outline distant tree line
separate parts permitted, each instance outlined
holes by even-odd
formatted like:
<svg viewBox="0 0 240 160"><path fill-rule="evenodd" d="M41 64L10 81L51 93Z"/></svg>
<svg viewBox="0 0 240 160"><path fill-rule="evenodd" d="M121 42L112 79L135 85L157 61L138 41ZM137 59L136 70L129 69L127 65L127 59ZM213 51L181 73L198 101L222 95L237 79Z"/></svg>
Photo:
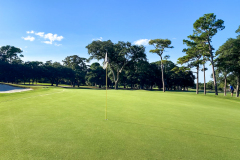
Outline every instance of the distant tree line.
<svg viewBox="0 0 240 160"><path fill-rule="evenodd" d="M149 45L151 45L155 48L148 52L159 54L160 61L149 63L147 60L144 46L133 45L129 42L122 42L114 43L110 40L106 41L94 41L88 45L86 47L90 56L88 59L74 55L66 57L62 62L63 63L48 61L44 63L36 61L28 62L21 61L22 54L22 50L13 46L2 46L0 49L0 81L15 83L23 82L24 83L45 82L58 85L63 83L70 84L74 87L82 85L98 86L100 88L105 85L106 78L104 68L98 63L92 63L89 67L86 63L93 59L100 60L104 60L107 52L109 65L107 69L108 81L108 87L118 89L119 84L125 88L150 89L157 87L163 90L184 90L194 86L198 95L199 88L204 90L204 94L206 94L206 89L215 89L215 95L218 95L218 90L224 90L225 96L229 84L233 85L236 91L236 96L239 97L240 61L240 25L236 32L238 37L228 39L215 53L212 44L212 38L218 31L225 29L224 21L220 19L216 19L216 14L206 14L195 21L193 25L193 34L188 36L187 40L182 41L188 47L182 50L187 54L182 57L178 58L177 65L170 61L168 55L163 55L165 49L172 48L170 39L154 39L149 41ZM213 81L205 82L205 72L208 68L204 65L210 61ZM199 71L203 71L204 75L204 84L199 83ZM194 84L195 77L190 69L196 68L196 84Z"/></svg>
<svg viewBox="0 0 240 160"><path fill-rule="evenodd" d="M104 44L108 45L108 52L110 63L108 73L108 87L117 89L119 85L123 86L124 88L135 89L153 89L153 87L162 88L162 76L161 63L164 64L164 72L165 90L184 90L194 86L194 76L192 72L188 70L182 70L172 62L166 59L151 63L146 60L145 47L133 45L128 42L119 42L115 44L110 41L94 41L86 47L90 50L95 48L92 46L98 45L102 46ZM70 84L74 87L84 85L95 86L100 88L104 86L105 88L106 77L106 73L102 66L98 63L92 63L90 66L86 64L87 60L91 60L93 56L88 59L80 57L76 55L66 57L61 63L59 62L45 61L47 62L31 61L24 62L20 59L23 57L21 49L11 46L2 46L0 49L0 81L10 83L37 84L38 82L45 83L51 83L51 85ZM106 53L105 49L102 54L103 58Z"/></svg>

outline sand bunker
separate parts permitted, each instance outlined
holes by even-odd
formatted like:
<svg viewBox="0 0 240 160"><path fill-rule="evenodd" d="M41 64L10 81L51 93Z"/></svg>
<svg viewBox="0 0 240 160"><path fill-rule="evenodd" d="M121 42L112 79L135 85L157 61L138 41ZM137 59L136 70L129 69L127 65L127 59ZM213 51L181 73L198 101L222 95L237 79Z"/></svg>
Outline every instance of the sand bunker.
<svg viewBox="0 0 240 160"><path fill-rule="evenodd" d="M0 84L0 93L10 93L19 92L32 90L33 89L23 88L18 87L2 84Z"/></svg>

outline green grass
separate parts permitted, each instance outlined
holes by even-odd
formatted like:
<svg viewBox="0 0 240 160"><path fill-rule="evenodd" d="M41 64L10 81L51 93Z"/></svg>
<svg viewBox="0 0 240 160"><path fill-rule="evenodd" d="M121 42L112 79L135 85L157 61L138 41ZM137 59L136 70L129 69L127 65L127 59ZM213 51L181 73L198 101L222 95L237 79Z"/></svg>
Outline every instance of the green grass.
<svg viewBox="0 0 240 160"><path fill-rule="evenodd" d="M170 92L134 90L108 90L108 121L105 120L105 91L94 89L69 89L53 87L45 88L39 88L31 91L9 94L0 94L0 159L92 159L191 159L218 160L225 159L238 160L240 156L240 99L233 97L214 96L214 94L209 94L205 97L203 94L197 95L193 92Z"/></svg>

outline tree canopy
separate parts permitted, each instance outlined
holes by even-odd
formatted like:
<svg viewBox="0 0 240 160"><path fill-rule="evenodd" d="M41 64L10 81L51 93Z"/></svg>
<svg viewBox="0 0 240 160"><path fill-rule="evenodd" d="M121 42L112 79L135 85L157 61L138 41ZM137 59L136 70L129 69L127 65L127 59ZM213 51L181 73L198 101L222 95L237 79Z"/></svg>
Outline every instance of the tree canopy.
<svg viewBox="0 0 240 160"><path fill-rule="evenodd" d="M169 45L171 45L171 41L168 39L154 39L149 41L149 45L153 45L155 49L150 50L149 52L154 53L155 53L160 56L161 62L162 78L163 93L164 91L165 93L165 86L164 71L163 66L164 68L163 63L163 56L162 58L163 52L164 52L166 48L172 48L174 47Z"/></svg>
<svg viewBox="0 0 240 160"><path fill-rule="evenodd" d="M86 46L87 49L90 56L89 60L95 59L100 60L104 60L106 52L108 53L109 63L109 67L112 73L113 79L115 83L115 89L119 88L118 87L119 76L122 71L127 64L132 61L146 60L145 47L141 46L133 45L129 42L125 42L121 41L115 44L109 40L107 41L94 41L90 44Z"/></svg>

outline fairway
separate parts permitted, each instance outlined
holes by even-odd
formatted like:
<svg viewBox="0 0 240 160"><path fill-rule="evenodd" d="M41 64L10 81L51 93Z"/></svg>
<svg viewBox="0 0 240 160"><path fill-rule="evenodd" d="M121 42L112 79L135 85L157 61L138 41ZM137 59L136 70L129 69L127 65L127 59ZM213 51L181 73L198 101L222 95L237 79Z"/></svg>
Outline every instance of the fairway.
<svg viewBox="0 0 240 160"><path fill-rule="evenodd" d="M236 160L240 158L240 102L239 98L231 97L216 96L209 94L207 96L201 95L197 95L193 92L170 92L138 90L108 90L108 121L105 120L105 108L106 90L88 89L42 88L38 89L19 93L4 94L0 94L0 159L80 159L150 159L188 159L219 160L223 159Z"/></svg>

